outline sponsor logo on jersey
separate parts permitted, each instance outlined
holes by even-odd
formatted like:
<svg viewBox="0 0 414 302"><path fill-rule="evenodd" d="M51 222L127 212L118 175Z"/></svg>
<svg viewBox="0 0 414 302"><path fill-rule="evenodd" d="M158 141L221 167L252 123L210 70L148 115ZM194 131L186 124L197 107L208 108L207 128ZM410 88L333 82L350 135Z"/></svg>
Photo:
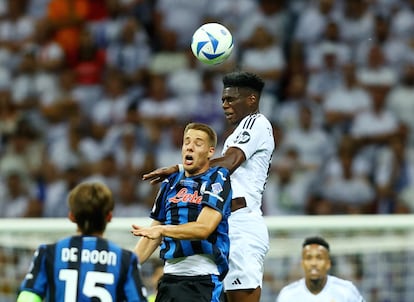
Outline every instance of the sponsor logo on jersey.
<svg viewBox="0 0 414 302"><path fill-rule="evenodd" d="M196 188L198 187L198 183L197 182L190 179L181 179L183 180L179 180L181 181L179 182L181 186L186 187Z"/></svg>
<svg viewBox="0 0 414 302"><path fill-rule="evenodd" d="M169 198L169 202L176 203L183 202L187 202L191 203L200 204L202 200L202 196L199 196L199 192L197 190L192 193L188 193L188 189L187 188L183 188L173 197Z"/></svg>

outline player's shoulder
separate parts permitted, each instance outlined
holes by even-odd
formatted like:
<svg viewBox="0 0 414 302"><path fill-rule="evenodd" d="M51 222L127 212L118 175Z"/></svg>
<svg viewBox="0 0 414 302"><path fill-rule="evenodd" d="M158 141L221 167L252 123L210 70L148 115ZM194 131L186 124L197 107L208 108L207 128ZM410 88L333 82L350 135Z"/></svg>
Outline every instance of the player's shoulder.
<svg viewBox="0 0 414 302"><path fill-rule="evenodd" d="M299 290L303 287L304 281L303 277L302 279L297 280L290 283L284 286L281 290L278 296L277 301L279 302L288 301L295 296L297 296Z"/></svg>
<svg viewBox="0 0 414 302"><path fill-rule="evenodd" d="M330 287L334 287L335 289L340 291L347 295L351 296L360 297L360 293L356 286L355 287L354 283L349 280L343 279L335 276L329 275L328 274L328 279L327 286Z"/></svg>
<svg viewBox="0 0 414 302"><path fill-rule="evenodd" d="M265 115L264 115L260 113L255 113L247 116L240 122L239 127L246 130L251 130L266 127L271 127L271 123L270 122Z"/></svg>
<svg viewBox="0 0 414 302"><path fill-rule="evenodd" d="M210 167L209 172L211 174L218 174L222 176L226 176L230 174L229 170L227 168L220 166L212 166L214 167Z"/></svg>

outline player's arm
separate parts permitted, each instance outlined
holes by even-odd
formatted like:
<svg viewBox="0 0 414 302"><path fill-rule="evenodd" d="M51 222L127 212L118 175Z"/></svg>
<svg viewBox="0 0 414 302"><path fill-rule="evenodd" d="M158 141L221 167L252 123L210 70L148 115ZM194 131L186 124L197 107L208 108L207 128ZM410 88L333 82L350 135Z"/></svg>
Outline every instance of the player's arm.
<svg viewBox="0 0 414 302"><path fill-rule="evenodd" d="M19 302L42 302L43 299L38 295L28 291L21 291L18 296L16 301Z"/></svg>
<svg viewBox="0 0 414 302"><path fill-rule="evenodd" d="M134 248L134 251L138 258L140 263L142 264L143 263L150 257L160 244L162 239L161 237L152 239L148 238L149 237L142 236ZM161 222L158 221L154 219L149 228L158 227L156 226L161 226ZM140 227L136 225L132 225L133 230L131 232L135 235L135 230L142 227Z"/></svg>
<svg viewBox="0 0 414 302"><path fill-rule="evenodd" d="M200 240L205 239L216 229L222 218L222 213L208 206L204 206L196 221L178 225L162 225L160 224L149 227L141 227L134 224L132 232L135 236L140 236L144 237L138 242L140 243L142 239L153 240L161 240L162 237L169 237L181 240Z"/></svg>
<svg viewBox="0 0 414 302"><path fill-rule="evenodd" d="M215 158L209 161L211 166L220 166L228 169L231 173L235 171L246 159L244 152L240 149L236 147L230 147L222 157ZM150 180L150 184L155 184L162 181L170 175L174 173L179 171L179 165L174 165L172 166L159 168L148 173L143 175L142 180Z"/></svg>
<svg viewBox="0 0 414 302"><path fill-rule="evenodd" d="M159 168L143 175L141 180L150 180L150 183L153 184L160 183L170 175L174 173L179 171L179 166L178 164L176 165L171 165L173 166Z"/></svg>
<svg viewBox="0 0 414 302"><path fill-rule="evenodd" d="M210 165L213 166L220 166L226 168L232 173L244 162L246 161L246 157L243 151L240 149L236 147L231 147L229 148L228 148L224 155L224 156L216 158L210 160Z"/></svg>

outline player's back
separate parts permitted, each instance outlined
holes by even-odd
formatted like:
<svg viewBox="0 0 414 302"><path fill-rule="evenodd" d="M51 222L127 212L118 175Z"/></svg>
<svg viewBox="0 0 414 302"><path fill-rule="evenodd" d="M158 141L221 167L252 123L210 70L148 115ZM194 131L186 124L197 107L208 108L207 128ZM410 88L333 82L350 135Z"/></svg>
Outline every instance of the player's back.
<svg viewBox="0 0 414 302"><path fill-rule="evenodd" d="M28 290L39 294L48 301L82 302L99 301L146 301L142 294L143 286L138 273L138 264L137 257L132 253L103 238L91 236L73 236L61 240L53 244L40 246L35 255L33 266L23 282L21 290Z"/></svg>

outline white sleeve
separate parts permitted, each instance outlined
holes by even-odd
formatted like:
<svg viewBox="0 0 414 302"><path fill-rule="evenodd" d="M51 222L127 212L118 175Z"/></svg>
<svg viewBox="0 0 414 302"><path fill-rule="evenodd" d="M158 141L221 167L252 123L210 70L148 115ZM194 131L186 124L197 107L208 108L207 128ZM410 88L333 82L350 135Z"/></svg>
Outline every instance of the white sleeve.
<svg viewBox="0 0 414 302"><path fill-rule="evenodd" d="M268 140L269 142L269 137L273 137L273 133L271 125L263 116L259 116L251 116L246 119L242 121L235 131L236 138L233 142L229 147L236 147L242 150L245 155L246 159L250 158L258 150L266 147L265 145Z"/></svg>

